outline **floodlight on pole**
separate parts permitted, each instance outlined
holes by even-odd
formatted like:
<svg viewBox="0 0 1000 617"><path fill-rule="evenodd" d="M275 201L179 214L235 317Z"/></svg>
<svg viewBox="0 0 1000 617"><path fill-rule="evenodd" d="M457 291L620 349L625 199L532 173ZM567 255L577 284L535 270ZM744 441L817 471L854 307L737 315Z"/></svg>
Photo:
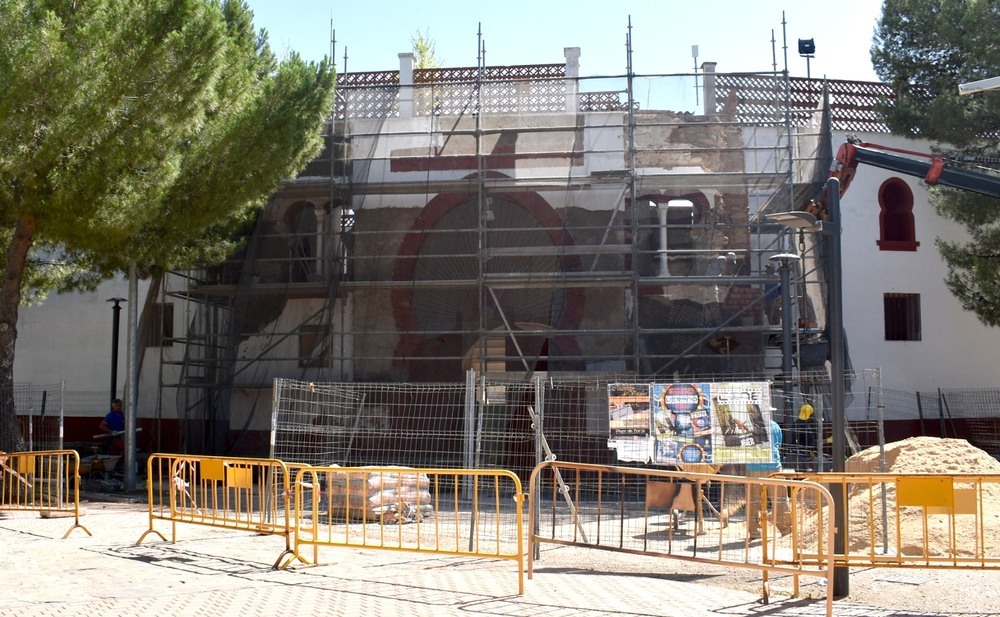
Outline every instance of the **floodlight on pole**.
<svg viewBox="0 0 1000 617"><path fill-rule="evenodd" d="M810 68L810 60L814 57L816 49L814 39L798 39L798 53L807 60L807 80L811 79Z"/></svg>

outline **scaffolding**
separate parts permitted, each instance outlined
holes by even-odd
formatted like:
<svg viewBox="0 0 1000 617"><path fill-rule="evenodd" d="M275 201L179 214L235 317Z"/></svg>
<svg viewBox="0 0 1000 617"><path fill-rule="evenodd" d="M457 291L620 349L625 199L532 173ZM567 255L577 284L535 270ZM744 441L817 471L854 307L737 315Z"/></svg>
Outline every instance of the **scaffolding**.
<svg viewBox="0 0 1000 617"><path fill-rule="evenodd" d="M241 435L267 421L274 377L311 381L462 382L467 371L528 381L537 375L593 373L692 379L708 375L774 376L781 314L774 308L776 277L767 271L768 258L776 253L806 249L763 217L768 212L797 210L816 195L824 178L820 117L821 81L791 78L786 73L720 74L710 62L695 74L633 75L580 77L578 48L566 49L566 63L523 66L416 69L405 53L398 71L339 74L335 110L325 127L325 149L297 178L289 180L262 211L238 253L221 265L171 278L160 287L161 301L183 301L182 355L160 361L161 405L176 401L178 419L187 424L181 448L226 451L231 430ZM824 82L835 95L830 111L835 129L880 130L873 102L889 93L878 84ZM795 276L796 337L816 335L815 304L802 282L814 266L806 265Z"/></svg>

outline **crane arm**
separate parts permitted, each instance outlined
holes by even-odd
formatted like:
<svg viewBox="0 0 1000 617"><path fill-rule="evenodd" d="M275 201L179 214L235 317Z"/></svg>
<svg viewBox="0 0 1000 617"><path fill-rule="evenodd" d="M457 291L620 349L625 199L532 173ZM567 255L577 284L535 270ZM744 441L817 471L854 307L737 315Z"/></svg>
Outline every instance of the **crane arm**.
<svg viewBox="0 0 1000 617"><path fill-rule="evenodd" d="M831 176L841 180L841 195L847 190L858 164L862 163L916 177L920 177L929 185L940 185L969 191L992 197L1000 197L1000 176L968 169L951 164L945 159L938 156L893 148L850 139L839 149Z"/></svg>
<svg viewBox="0 0 1000 617"><path fill-rule="evenodd" d="M923 179L926 184L947 186L991 197L1000 197L1000 175L977 171L954 165L942 157L869 143L848 137L848 141L840 146L830 173L830 178L837 178L840 183L840 196L844 195L852 183L858 164L864 164ZM805 209L821 220L827 220L827 199L825 191L818 202L810 202Z"/></svg>

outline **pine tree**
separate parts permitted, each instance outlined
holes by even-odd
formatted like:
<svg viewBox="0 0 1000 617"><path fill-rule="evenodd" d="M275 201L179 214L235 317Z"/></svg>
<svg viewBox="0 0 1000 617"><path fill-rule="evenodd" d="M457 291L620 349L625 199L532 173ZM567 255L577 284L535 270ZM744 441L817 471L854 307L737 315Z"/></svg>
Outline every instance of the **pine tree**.
<svg viewBox="0 0 1000 617"><path fill-rule="evenodd" d="M326 63L306 63L293 54L279 63L270 51L265 31L254 32L251 12L241 0L6 0L0 4L0 88L0 237L7 254L0 289L0 451L22 448L13 402L13 370L19 306L27 296L41 296L49 289L87 288L134 262L147 271L192 265L222 252L234 226L252 216L283 179L294 176L319 149L322 124L330 112L335 77ZM48 259L35 259L43 250Z"/></svg>
<svg viewBox="0 0 1000 617"><path fill-rule="evenodd" d="M1000 91L984 92L970 96L959 96L957 85L1000 75L1000 47L996 43L996 34L1000 29L1000 3L995 0L885 0L870 56L880 78L896 88L897 99L882 106L884 116L893 133L937 141L945 155L977 161L1000 168ZM963 224L969 231L970 239L965 242L936 241L937 246L949 268L945 283L966 309L974 312L985 325L1000 325L1000 200L950 189L933 188L930 201L942 216Z"/></svg>

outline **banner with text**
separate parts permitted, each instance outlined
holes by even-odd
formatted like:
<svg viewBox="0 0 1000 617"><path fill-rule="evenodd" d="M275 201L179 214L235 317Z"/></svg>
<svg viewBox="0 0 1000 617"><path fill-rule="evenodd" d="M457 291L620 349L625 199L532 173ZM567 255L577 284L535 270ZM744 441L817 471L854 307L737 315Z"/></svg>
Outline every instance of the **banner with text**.
<svg viewBox="0 0 1000 617"><path fill-rule="evenodd" d="M770 401L770 384L766 382L701 383L641 384L609 383L609 447L616 450L619 461L631 461L665 465L698 464L737 464L771 462L770 431L771 408Z"/></svg>

